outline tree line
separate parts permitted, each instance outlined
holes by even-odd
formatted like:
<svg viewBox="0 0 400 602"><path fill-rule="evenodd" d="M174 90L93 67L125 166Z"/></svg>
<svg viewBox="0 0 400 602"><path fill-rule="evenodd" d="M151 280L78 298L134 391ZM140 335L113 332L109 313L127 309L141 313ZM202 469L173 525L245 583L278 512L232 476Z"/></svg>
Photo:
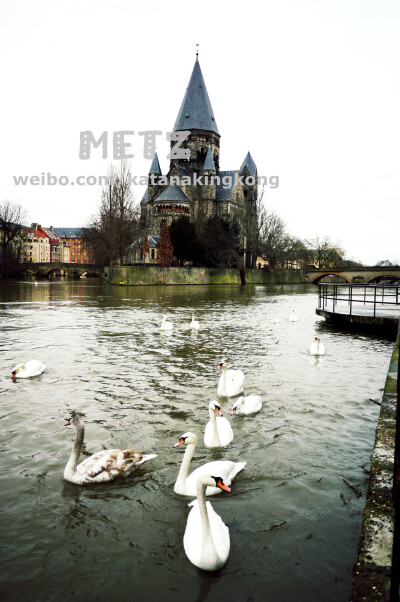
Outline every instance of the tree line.
<svg viewBox="0 0 400 602"><path fill-rule="evenodd" d="M142 238L141 250L144 257L150 252L148 237L140 218L140 204L135 201L130 184L130 167L123 160L118 167L110 166L108 182L103 188L98 209L79 234L92 248L97 264L124 263L130 246ZM157 260L160 265L183 265L187 263L200 266L233 268L242 266L244 252L238 220L234 216L228 219L216 216L201 219L194 225L187 216L183 216L176 220L168 227L165 221L162 225L157 250ZM256 236L248 236L247 249L259 263L251 267L266 266L270 268L300 268L355 267L363 265L345 258L345 253L341 246L326 236L317 236L311 239L301 239L290 234L284 221L279 215L266 206L261 193L257 202L257 221ZM27 216L25 210L19 205L6 201L0 204L0 269L3 276L13 272L16 262L21 261L22 240L21 233L26 226ZM376 265L392 265L389 260L383 260Z"/></svg>

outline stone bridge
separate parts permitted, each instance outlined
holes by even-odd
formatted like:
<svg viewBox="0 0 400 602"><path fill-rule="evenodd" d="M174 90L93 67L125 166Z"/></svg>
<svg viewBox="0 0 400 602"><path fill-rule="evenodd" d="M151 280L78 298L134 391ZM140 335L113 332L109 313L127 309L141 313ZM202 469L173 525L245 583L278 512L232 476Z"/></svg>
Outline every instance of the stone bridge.
<svg viewBox="0 0 400 602"><path fill-rule="evenodd" d="M103 265L68 263L43 263L25 262L19 264L19 270L20 275L30 276L29 275L39 278L49 278L52 274L57 275L66 276L70 278L78 278L84 275L102 276L103 272Z"/></svg>
<svg viewBox="0 0 400 602"><path fill-rule="evenodd" d="M400 267L378 267L363 267L347 269L340 269L330 268L305 270L305 281L310 283L317 284L324 276L332 277L332 281L335 281L335 276L339 276L349 283L359 283L361 284L378 283L382 281L400 282Z"/></svg>

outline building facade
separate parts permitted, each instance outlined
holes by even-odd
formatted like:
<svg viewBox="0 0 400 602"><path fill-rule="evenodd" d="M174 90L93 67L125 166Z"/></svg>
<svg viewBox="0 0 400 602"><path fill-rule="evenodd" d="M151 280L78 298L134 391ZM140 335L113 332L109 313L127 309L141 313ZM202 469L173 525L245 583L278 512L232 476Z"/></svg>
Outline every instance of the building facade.
<svg viewBox="0 0 400 602"><path fill-rule="evenodd" d="M69 255L69 260L71 263L86 264L94 264L95 262L94 254L91 245L80 236L81 232L79 228L54 228L54 232L58 235L67 247Z"/></svg>
<svg viewBox="0 0 400 602"><path fill-rule="evenodd" d="M239 169L227 171L220 170L220 135L197 57L187 89L173 129L174 132L185 131L190 132L180 147L189 151L188 158L171 158L168 174L162 175L157 152L153 159L148 177L148 186L141 202L141 215L142 225L147 235L159 236L161 222L165 221L170 225L174 220L184 215L188 216L192 222L200 226L210 217L216 215L228 220L235 218L239 226L245 267L254 267L256 263L257 209L257 167L250 153L247 153ZM176 142L171 142L171 157Z"/></svg>
<svg viewBox="0 0 400 602"><path fill-rule="evenodd" d="M37 224L32 224L31 227L24 230L23 235L22 260L24 262L50 262L50 242L48 237L42 231L38 229Z"/></svg>

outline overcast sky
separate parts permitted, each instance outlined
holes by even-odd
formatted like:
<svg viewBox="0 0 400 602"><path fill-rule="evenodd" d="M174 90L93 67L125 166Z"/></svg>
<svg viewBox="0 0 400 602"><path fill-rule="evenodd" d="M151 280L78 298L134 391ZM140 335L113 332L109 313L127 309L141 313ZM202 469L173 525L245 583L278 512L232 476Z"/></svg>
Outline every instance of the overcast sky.
<svg viewBox="0 0 400 602"><path fill-rule="evenodd" d="M302 238L328 235L342 245L348 257L370 264L385 259L400 262L399 234L400 214L399 155L400 143L400 4L393 0L330 0L202 1L198 4L186 1L81 0L0 0L0 66L1 96L0 201L8 199L25 206L31 221L54 227L82 227L96 210L101 194L100 186L16 186L12 176L50 174L75 180L79 175L104 176L113 157L110 143L108 159L102 159L100 150L94 150L89 161L79 159L80 131L91 130L97 137L104 131L132 130L132 173L146 175L151 162L143 158L143 140L136 132L157 129L164 133L157 146L163 174L168 169L166 132L173 128L195 60L196 43L200 43L198 56L221 137L220 166L222 170L238 169L249 149L262 176L280 176L280 187L266 190L264 201L285 220L289 232ZM136 198L142 198L144 187L135 187Z"/></svg>

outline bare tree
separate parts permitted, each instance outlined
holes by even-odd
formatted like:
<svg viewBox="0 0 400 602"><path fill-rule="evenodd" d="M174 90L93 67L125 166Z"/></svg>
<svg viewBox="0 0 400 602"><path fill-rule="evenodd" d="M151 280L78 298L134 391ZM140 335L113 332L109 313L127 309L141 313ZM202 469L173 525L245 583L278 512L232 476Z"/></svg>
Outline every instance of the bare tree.
<svg viewBox="0 0 400 602"><path fill-rule="evenodd" d="M21 206L10 201L5 201L0 204L0 237L1 259L1 271L3 275L8 275L12 270L13 264L20 260L22 241L22 232L24 228L24 224L27 220L27 216L26 212Z"/></svg>
<svg viewBox="0 0 400 602"><path fill-rule="evenodd" d="M276 213L271 210L266 208L262 201L262 195L259 200L258 215L258 252L264 259L268 260L270 268L274 268L284 260L288 241L288 236L286 230L286 223Z"/></svg>
<svg viewBox="0 0 400 602"><path fill-rule="evenodd" d="M343 262L344 251L340 247L338 243L333 243L328 236L321 238L317 236L311 240L305 241L309 248L312 252L313 257L316 267L320 268L337 267Z"/></svg>
<svg viewBox="0 0 400 602"><path fill-rule="evenodd" d="M130 173L130 168L126 161L122 161L118 169L111 165L108 174L107 184L103 187L102 196L98 212L83 231L83 237L93 245L97 261L106 264L116 261L122 264L127 251L127 247L136 239L139 234L140 209L134 198L131 188Z"/></svg>

